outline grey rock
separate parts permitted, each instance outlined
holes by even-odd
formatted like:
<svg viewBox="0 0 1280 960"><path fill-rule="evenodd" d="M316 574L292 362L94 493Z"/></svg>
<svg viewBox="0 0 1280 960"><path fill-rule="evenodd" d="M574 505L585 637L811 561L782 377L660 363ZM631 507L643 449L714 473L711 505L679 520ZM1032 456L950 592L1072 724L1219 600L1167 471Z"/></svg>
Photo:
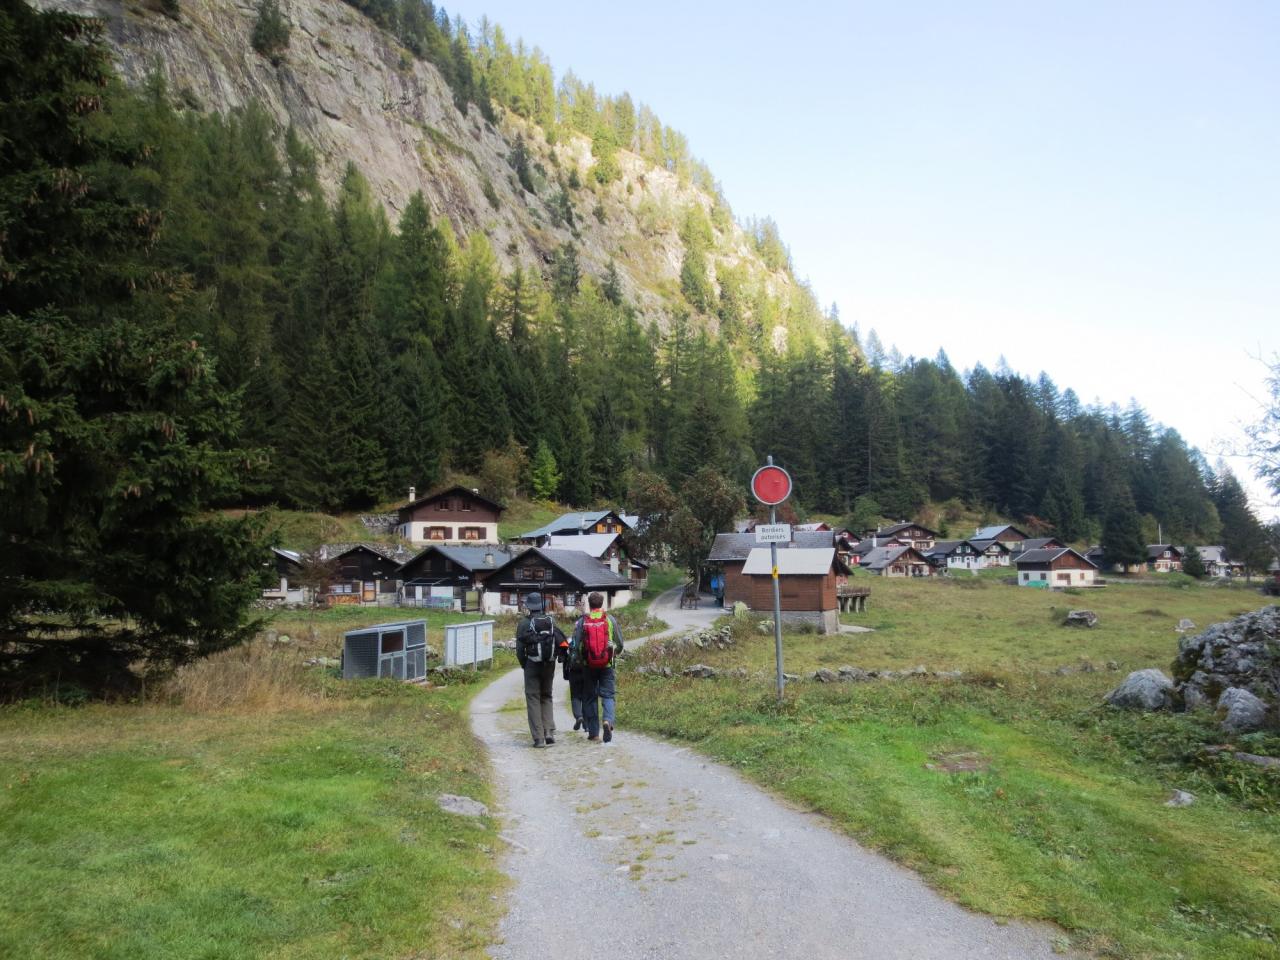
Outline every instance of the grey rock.
<svg viewBox="0 0 1280 960"><path fill-rule="evenodd" d="M1130 673L1120 685L1106 696L1105 702L1116 708L1149 711L1164 709L1170 706L1174 689L1173 682L1160 670L1151 668Z"/></svg>
<svg viewBox="0 0 1280 960"><path fill-rule="evenodd" d="M787 673L783 674L784 681L789 682L795 682L800 680L800 677L798 675Z"/></svg>
<svg viewBox="0 0 1280 960"><path fill-rule="evenodd" d="M959 670L954 670L950 671L936 671L932 674L935 678L945 680L958 680L963 679L964 675L963 671Z"/></svg>
<svg viewBox="0 0 1280 960"><path fill-rule="evenodd" d="M821 668L813 673L811 679L814 681L824 683L831 683L838 682L839 678L838 673L826 668Z"/></svg>
<svg viewBox="0 0 1280 960"><path fill-rule="evenodd" d="M1264 702L1273 705L1280 704L1280 607L1270 606L1209 627L1198 634L1182 636L1178 644L1178 657L1174 664L1174 677L1180 681L1183 700L1191 708L1215 705L1224 692L1232 688L1245 689Z"/></svg>
<svg viewBox="0 0 1280 960"><path fill-rule="evenodd" d="M1209 709L1214 706L1213 702L1207 695L1202 688L1188 684L1183 687L1181 691L1183 698L1184 708L1188 711L1193 711Z"/></svg>
<svg viewBox="0 0 1280 960"><path fill-rule="evenodd" d="M1190 792L1174 789L1169 799L1165 801L1164 806L1174 808L1188 807L1194 804L1196 800L1196 796Z"/></svg>
<svg viewBox="0 0 1280 960"><path fill-rule="evenodd" d="M1245 733L1259 730L1266 723L1267 705L1252 693L1242 688L1232 687L1224 691L1218 699L1217 708L1219 715L1222 719L1221 726L1226 731L1234 733Z"/></svg>
<svg viewBox="0 0 1280 960"><path fill-rule="evenodd" d="M906 673L910 676L926 676L930 672L922 665L917 665Z"/></svg>
<svg viewBox="0 0 1280 960"><path fill-rule="evenodd" d="M717 676L717 671L711 666L704 664L696 664L685 668L681 671L682 676L703 679L709 679Z"/></svg>
<svg viewBox="0 0 1280 960"><path fill-rule="evenodd" d="M1233 755L1236 760L1271 769L1280 769L1280 758L1267 756L1256 755L1243 752L1236 752Z"/></svg>
<svg viewBox="0 0 1280 960"><path fill-rule="evenodd" d="M1183 618L1179 620L1176 628L1177 632L1186 634L1185 633L1196 629L1196 624L1191 620L1187 618Z"/></svg>
<svg viewBox="0 0 1280 960"><path fill-rule="evenodd" d="M871 679L870 673L858 667L846 665L840 667L837 673L840 680L844 682L863 682Z"/></svg>
<svg viewBox="0 0 1280 960"><path fill-rule="evenodd" d="M467 797L450 794L442 794L437 797L437 802L440 808L446 812L462 816L473 817L487 816L490 812L485 804Z"/></svg>
<svg viewBox="0 0 1280 960"><path fill-rule="evenodd" d="M1093 611L1087 610L1072 610L1067 613L1063 626L1075 627L1079 627L1091 629L1097 625L1098 619L1097 615Z"/></svg>

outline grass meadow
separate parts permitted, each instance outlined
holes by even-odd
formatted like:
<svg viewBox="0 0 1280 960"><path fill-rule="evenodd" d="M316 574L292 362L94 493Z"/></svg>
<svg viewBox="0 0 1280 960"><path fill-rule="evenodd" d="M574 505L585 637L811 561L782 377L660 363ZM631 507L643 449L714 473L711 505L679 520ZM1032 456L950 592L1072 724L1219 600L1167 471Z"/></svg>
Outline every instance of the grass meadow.
<svg viewBox="0 0 1280 960"><path fill-rule="evenodd" d="M497 826L491 818L468 819L440 811L435 797L448 792L491 802L487 756L470 732L465 708L477 684L464 682L430 688L376 680L342 683L332 670L302 665L307 655L336 655L339 632L369 618L342 610L322 613L314 642L283 614L275 621L278 632L294 631L288 644L256 641L185 668L144 703L55 706L31 702L0 708L0 902L0 956L30 958L303 958L480 957L491 940L504 881L496 866Z"/></svg>
<svg viewBox="0 0 1280 960"><path fill-rule="evenodd" d="M738 622L734 648L682 652L674 659L747 669L751 679L676 680L625 672L620 693L620 723L695 745L784 797L825 815L857 839L908 865L961 904L999 917L1044 919L1063 927L1060 944L1115 958L1280 958L1280 775L1200 752L1224 738L1208 716L1121 713L1101 705L1102 697L1133 669L1169 666L1176 652L1176 623L1185 616L1202 627L1265 604L1256 592L1236 588L1119 585L1071 597L975 579L933 582L873 580L869 613L843 619L875 628L875 633L829 637L795 632L784 637L786 669L797 675L848 664L870 670L965 670L963 681L918 678L830 684L794 682L780 705L772 689L773 643L750 621ZM1064 628L1061 619L1074 606L1093 608L1101 620L1095 630ZM1280 737L1263 733L1237 739L1238 746L1280 756ZM1182 809L1164 806L1174 788L1194 791L1198 802Z"/></svg>

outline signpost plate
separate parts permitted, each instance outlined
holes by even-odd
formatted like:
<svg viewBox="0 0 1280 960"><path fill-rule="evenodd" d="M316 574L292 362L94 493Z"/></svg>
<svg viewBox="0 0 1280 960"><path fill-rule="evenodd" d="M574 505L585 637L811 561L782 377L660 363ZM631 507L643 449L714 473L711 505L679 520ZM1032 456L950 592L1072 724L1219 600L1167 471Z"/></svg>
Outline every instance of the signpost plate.
<svg viewBox="0 0 1280 960"><path fill-rule="evenodd" d="M755 527L755 542L760 543L789 543L792 539L791 524L781 523L779 524L760 524Z"/></svg>

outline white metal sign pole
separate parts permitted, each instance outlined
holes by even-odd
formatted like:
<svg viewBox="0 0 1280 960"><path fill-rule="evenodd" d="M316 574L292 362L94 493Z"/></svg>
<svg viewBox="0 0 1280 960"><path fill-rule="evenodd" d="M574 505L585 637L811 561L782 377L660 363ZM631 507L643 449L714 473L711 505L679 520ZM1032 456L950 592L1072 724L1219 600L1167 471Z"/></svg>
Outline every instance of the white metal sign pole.
<svg viewBox="0 0 1280 960"><path fill-rule="evenodd" d="M776 541L771 541L770 546L774 620L777 695L780 702L784 699L784 678L782 642L779 571L778 566L778 550ZM770 505L770 525L776 524L776 505ZM767 458L767 465L773 466L773 458L770 454Z"/></svg>

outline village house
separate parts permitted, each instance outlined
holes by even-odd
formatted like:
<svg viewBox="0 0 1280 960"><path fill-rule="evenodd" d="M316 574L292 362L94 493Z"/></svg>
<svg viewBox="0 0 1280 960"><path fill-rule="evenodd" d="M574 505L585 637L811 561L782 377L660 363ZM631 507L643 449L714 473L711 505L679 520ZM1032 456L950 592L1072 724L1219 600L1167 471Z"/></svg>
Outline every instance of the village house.
<svg viewBox="0 0 1280 960"><path fill-rule="evenodd" d="M315 552L318 562L333 564L333 571L323 591L323 601L329 605L392 605L396 600L400 584L398 572L402 564L409 558L407 553L398 547L379 543L339 543L323 545Z"/></svg>
<svg viewBox="0 0 1280 960"><path fill-rule="evenodd" d="M1024 551L1015 562L1018 573L1018 586L1048 589L1064 589L1070 587L1094 587L1098 568L1089 558L1068 547Z"/></svg>
<svg viewBox="0 0 1280 960"><path fill-rule="evenodd" d="M978 541L960 540L958 541L939 541L923 554L935 568L951 571L964 571L973 572L995 566L1008 566L1010 551L1003 543L997 540Z"/></svg>
<svg viewBox="0 0 1280 960"><path fill-rule="evenodd" d="M1149 571L1165 573L1182 571L1183 554L1182 550L1175 546L1167 544L1152 544L1147 546L1147 567Z"/></svg>
<svg viewBox="0 0 1280 960"><path fill-rule="evenodd" d="M742 602L751 607L751 584L743 577L743 567L752 550L762 546L756 541L754 533L722 533L717 535L705 564L710 572L720 571L724 577L724 606L729 609L737 602ZM814 549L835 548L833 533L824 531L806 532L793 532L792 542L778 544L779 553L793 549ZM704 577L702 582L706 583L709 577Z"/></svg>
<svg viewBox="0 0 1280 960"><path fill-rule="evenodd" d="M934 570L929 560L916 548L908 545L874 547L859 560L861 568L877 575L889 577L925 577L933 575Z"/></svg>
<svg viewBox="0 0 1280 960"><path fill-rule="evenodd" d="M1039 538L1027 538L1022 542L1022 546L1018 549L1010 549L1010 563L1016 563L1017 558L1024 552L1032 550L1055 548L1063 548L1068 545L1056 537L1043 537Z"/></svg>
<svg viewBox="0 0 1280 960"><path fill-rule="evenodd" d="M881 546L889 541L894 540L913 547L921 553L932 548L937 541L938 533L919 524L911 522L902 522L867 532L866 537L879 541Z"/></svg>
<svg viewBox="0 0 1280 960"><path fill-rule="evenodd" d="M1020 552L1025 548L1024 544L1029 538L1025 532L1013 525L1007 524L1001 524L976 529L971 541L976 543L982 541L997 541L1003 543L1009 552Z"/></svg>
<svg viewBox="0 0 1280 960"><path fill-rule="evenodd" d="M782 623L807 623L815 625L821 634L839 632L838 607L838 593L842 584L846 584L849 571L839 559L833 545L820 548L795 548L777 551L779 578L779 606ZM772 556L770 548L757 546L751 549L742 566L739 578L747 607L752 611L773 612Z"/></svg>
<svg viewBox="0 0 1280 960"><path fill-rule="evenodd" d="M1243 564L1230 560L1227 555L1226 548L1221 545L1206 545L1197 548L1208 576L1216 578L1226 578L1243 575ZM1185 557L1188 548L1181 546L1180 550Z"/></svg>
<svg viewBox="0 0 1280 960"><path fill-rule="evenodd" d="M578 535L551 535L543 545L551 549L581 551L605 564L613 573L630 577L633 593L640 594L647 587L648 563L635 558L625 539L617 533L593 533Z"/></svg>
<svg viewBox="0 0 1280 960"><path fill-rule="evenodd" d="M505 507L479 494L477 490L457 485L415 500L414 489L410 487L410 501L398 511L397 534L412 544L499 544L498 524Z"/></svg>
<svg viewBox="0 0 1280 960"><path fill-rule="evenodd" d="M546 546L552 537L557 537L599 534L621 534L633 531L638 525L640 519L636 516L622 514L610 509L606 510L566 513L541 527L521 534L514 538L515 542L536 546Z"/></svg>
<svg viewBox="0 0 1280 960"><path fill-rule="evenodd" d="M505 545L465 546L430 545L401 566L398 573L401 584L399 595L401 605L456 610L466 612L481 610L484 584L488 576L515 556L522 549Z"/></svg>
<svg viewBox="0 0 1280 960"><path fill-rule="evenodd" d="M1099 570L1103 570L1121 574L1132 574L1141 573L1146 570L1146 563L1127 564L1113 563L1106 557L1104 547L1100 545L1092 545L1084 552L1084 557L1092 563Z"/></svg>
<svg viewBox="0 0 1280 960"><path fill-rule="evenodd" d="M302 586L300 582L303 575L303 557L299 552L272 547L272 556L268 563L274 567L277 583L262 590L262 600L281 603L305 605L311 603L312 591Z"/></svg>
<svg viewBox="0 0 1280 960"><path fill-rule="evenodd" d="M483 612L487 614L514 613L520 610L523 597L532 592L542 593L550 610L559 613L576 613L585 608L587 594L596 590L604 595L607 610L629 603L632 597L630 578L609 569L606 565L583 551L532 547L508 560L485 578L482 600Z"/></svg>

